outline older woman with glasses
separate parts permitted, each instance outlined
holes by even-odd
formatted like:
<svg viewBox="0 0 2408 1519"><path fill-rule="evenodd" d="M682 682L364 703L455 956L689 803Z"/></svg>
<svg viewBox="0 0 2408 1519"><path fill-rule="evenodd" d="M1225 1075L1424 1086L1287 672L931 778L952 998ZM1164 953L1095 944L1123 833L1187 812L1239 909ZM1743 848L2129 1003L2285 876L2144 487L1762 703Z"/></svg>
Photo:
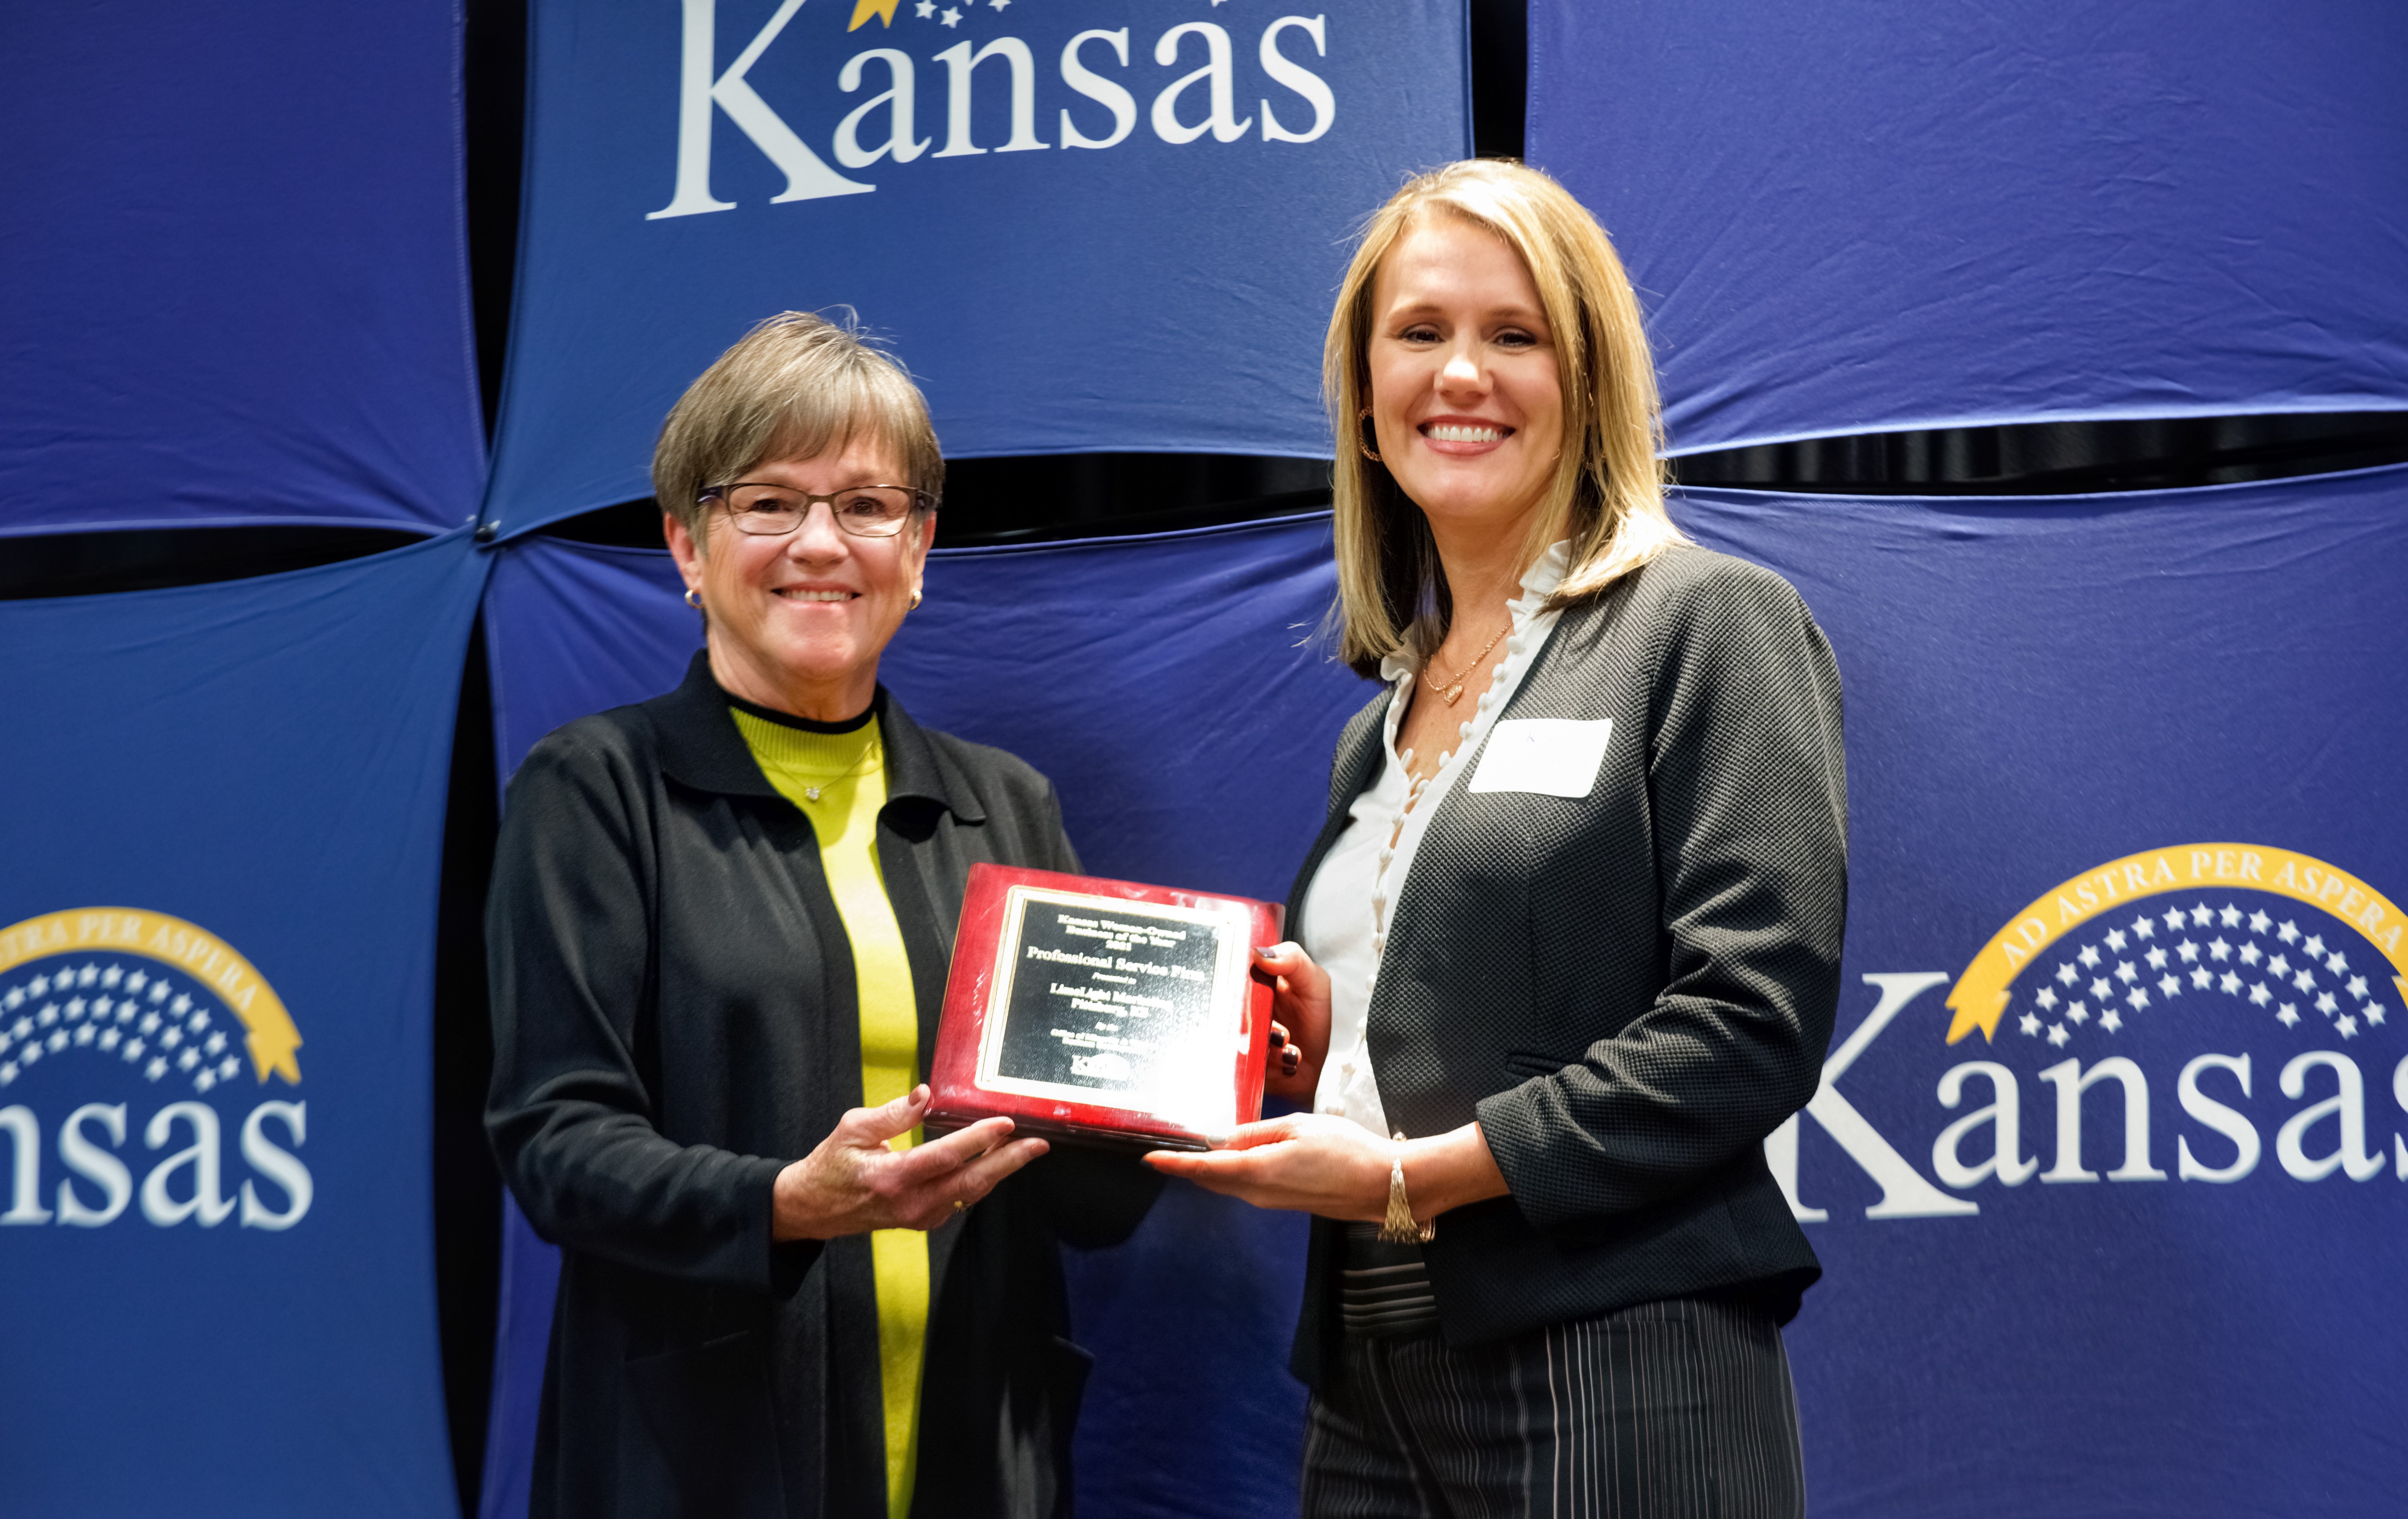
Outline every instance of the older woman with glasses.
<svg viewBox="0 0 2408 1519"><path fill-rule="evenodd" d="M998 1118L919 1144L927 1063L967 870L976 861L1077 870L1052 787L1014 756L919 727L878 681L879 656L920 595L943 467L923 399L899 367L842 327L793 312L762 323L699 378L668 416L652 466L669 546L706 639L674 693L568 724L536 746L511 782L487 917L496 1062L487 1123L506 1180L536 1230L563 1248L530 1509L540 1515L1041 1516L1068 1512L1067 1451L1088 1358L1067 1340L1057 1242L1108 1244L1132 1230L1160 1182L1132 1164L1058 1154Z"/></svg>

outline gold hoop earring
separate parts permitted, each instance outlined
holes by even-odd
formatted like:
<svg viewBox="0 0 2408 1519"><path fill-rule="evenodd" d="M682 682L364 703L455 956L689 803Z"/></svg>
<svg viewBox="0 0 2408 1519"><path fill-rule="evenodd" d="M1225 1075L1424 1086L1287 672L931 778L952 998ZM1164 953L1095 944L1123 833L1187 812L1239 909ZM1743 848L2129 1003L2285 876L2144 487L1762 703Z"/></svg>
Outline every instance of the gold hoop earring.
<svg viewBox="0 0 2408 1519"><path fill-rule="evenodd" d="M1370 443L1365 441L1362 431L1362 423L1369 422L1371 418L1371 410L1369 407L1362 408L1358 416L1358 433L1357 439L1358 449L1366 459L1374 463L1383 462Z"/></svg>
<svg viewBox="0 0 2408 1519"><path fill-rule="evenodd" d="M922 604L923 596L921 591L915 588L910 594L907 605L907 610L916 610Z"/></svg>
<svg viewBox="0 0 2408 1519"><path fill-rule="evenodd" d="M691 608L699 610L702 605L695 589L688 588L684 594L684 601Z"/></svg>

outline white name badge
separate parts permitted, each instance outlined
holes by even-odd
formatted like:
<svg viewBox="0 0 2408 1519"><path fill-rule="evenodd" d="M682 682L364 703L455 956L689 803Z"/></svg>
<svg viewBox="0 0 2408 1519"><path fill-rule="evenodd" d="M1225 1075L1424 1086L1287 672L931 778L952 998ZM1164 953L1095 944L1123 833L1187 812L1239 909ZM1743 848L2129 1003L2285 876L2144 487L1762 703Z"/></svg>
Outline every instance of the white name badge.
<svg viewBox="0 0 2408 1519"><path fill-rule="evenodd" d="M1473 793L1523 792L1570 797L1585 796L1594 787L1612 732L1612 720L1526 719L1499 721L1493 727L1468 789Z"/></svg>

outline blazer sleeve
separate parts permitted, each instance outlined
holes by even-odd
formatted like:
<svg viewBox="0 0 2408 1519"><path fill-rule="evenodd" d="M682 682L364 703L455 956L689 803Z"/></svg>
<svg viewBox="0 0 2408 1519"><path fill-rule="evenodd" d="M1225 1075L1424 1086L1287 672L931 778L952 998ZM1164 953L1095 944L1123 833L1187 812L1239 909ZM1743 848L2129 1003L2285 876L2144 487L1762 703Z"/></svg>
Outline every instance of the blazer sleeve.
<svg viewBox="0 0 2408 1519"><path fill-rule="evenodd" d="M555 1243L692 1283L790 1293L821 1251L818 1241L772 1242L772 1189L781 1161L671 1141L653 1126L652 1102L636 1058L638 1019L653 978L650 888L657 868L644 799L651 792L636 762L616 746L573 726L538 743L511 782L498 842L485 923L495 1061L485 1122L503 1177L538 1234Z"/></svg>
<svg viewBox="0 0 2408 1519"><path fill-rule="evenodd" d="M1668 982L1648 1009L1571 1065L1482 1100L1478 1121L1521 1211L1535 1228L1560 1229L1660 1201L1731 1163L1806 1103L1816 1089L1835 1015L1845 907L1846 817L1840 684L1830 648L1795 591L1770 571L1731 561L1674 597L1650 701L1649 790Z"/></svg>

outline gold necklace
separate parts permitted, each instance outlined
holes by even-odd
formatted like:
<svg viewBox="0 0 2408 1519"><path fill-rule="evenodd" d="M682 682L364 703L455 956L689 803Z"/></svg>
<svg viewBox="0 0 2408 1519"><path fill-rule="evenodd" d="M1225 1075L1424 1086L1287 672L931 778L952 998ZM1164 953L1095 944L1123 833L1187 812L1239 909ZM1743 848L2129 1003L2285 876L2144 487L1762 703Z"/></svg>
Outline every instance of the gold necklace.
<svg viewBox="0 0 2408 1519"><path fill-rule="evenodd" d="M1466 679L1512 627L1510 617L1508 623L1459 669L1452 681L1442 683L1426 671L1420 677L1423 682L1451 707L1458 702L1464 692Z"/></svg>
<svg viewBox="0 0 2408 1519"><path fill-rule="evenodd" d="M802 787L808 798L813 802L821 801L824 788L867 772L882 759L882 743L874 737L864 748L862 754L844 769L833 777L824 778L819 784L806 784Z"/></svg>

